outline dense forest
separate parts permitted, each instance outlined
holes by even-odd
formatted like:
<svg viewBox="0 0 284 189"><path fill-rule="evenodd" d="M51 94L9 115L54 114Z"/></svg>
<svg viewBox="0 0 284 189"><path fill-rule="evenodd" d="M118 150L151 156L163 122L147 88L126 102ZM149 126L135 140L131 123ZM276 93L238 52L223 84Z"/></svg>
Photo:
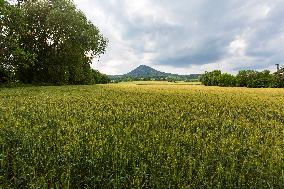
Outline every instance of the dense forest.
<svg viewBox="0 0 284 189"><path fill-rule="evenodd" d="M200 79L203 84L207 86L213 86L234 87L239 87L260 88L283 88L284 86L284 67L278 69L276 73L272 73L268 70L265 70L261 72L252 70L242 70L235 76L227 73L223 73L219 70L215 70L211 72L206 72L202 75Z"/></svg>
<svg viewBox="0 0 284 189"><path fill-rule="evenodd" d="M105 51L107 43L107 39L103 37L98 28L90 22L82 12L78 10L72 1L68 0L20 0L14 1L0 0L0 74L0 84L7 83L46 84L54 84L58 85L73 84L82 84L105 83L110 82L107 76L91 68L91 63L94 58L99 58Z"/></svg>

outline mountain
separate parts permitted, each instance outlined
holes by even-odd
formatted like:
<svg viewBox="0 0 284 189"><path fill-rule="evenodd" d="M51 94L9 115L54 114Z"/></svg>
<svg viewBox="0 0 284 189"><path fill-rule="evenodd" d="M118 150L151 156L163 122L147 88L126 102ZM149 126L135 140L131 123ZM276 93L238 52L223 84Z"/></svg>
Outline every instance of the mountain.
<svg viewBox="0 0 284 189"><path fill-rule="evenodd" d="M134 77L150 77L159 76L157 77L164 76L168 76L168 74L163 72L158 71L148 66L144 65L140 65L140 66L128 73L123 76Z"/></svg>
<svg viewBox="0 0 284 189"><path fill-rule="evenodd" d="M139 80L168 80L183 81L198 80L200 74L181 75L168 73L162 72L154 69L148 66L144 65L140 65L140 66L136 68L130 72L126 74L122 75L115 75L109 76L110 79L114 81L120 81Z"/></svg>

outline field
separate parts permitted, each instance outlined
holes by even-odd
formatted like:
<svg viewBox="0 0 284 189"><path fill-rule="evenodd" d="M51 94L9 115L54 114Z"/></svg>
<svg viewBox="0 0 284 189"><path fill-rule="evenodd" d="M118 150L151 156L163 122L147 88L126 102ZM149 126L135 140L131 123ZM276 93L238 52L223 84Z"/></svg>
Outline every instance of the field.
<svg viewBox="0 0 284 189"><path fill-rule="evenodd" d="M235 88L206 87L199 85L158 83L125 83L117 84L85 86L0 88L0 188L185 188L284 188L284 89L257 89Z"/></svg>

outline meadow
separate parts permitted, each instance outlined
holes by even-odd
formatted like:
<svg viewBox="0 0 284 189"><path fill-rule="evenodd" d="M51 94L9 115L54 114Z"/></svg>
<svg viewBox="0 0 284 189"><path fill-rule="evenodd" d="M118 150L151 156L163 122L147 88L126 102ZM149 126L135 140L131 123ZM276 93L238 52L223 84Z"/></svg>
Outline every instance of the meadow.
<svg viewBox="0 0 284 189"><path fill-rule="evenodd" d="M131 83L85 86L35 87L0 88L0 188L284 188L284 89L258 89L207 87L200 85L160 83Z"/></svg>

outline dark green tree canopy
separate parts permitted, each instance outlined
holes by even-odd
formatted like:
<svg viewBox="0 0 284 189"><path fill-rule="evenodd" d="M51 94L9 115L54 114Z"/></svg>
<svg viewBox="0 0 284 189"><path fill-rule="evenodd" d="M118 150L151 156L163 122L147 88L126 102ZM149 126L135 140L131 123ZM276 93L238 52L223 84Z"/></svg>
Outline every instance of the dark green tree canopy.
<svg viewBox="0 0 284 189"><path fill-rule="evenodd" d="M99 29L87 19L83 12L77 9L72 0L68 0L18 0L17 3L10 3L4 0L1 10L1 30L5 32L1 36L1 63L12 68L17 78L21 81L27 83L41 82L45 83L66 84L85 84L89 83L92 77L92 72L90 66L92 60L98 57L105 52L107 41L100 33Z"/></svg>

